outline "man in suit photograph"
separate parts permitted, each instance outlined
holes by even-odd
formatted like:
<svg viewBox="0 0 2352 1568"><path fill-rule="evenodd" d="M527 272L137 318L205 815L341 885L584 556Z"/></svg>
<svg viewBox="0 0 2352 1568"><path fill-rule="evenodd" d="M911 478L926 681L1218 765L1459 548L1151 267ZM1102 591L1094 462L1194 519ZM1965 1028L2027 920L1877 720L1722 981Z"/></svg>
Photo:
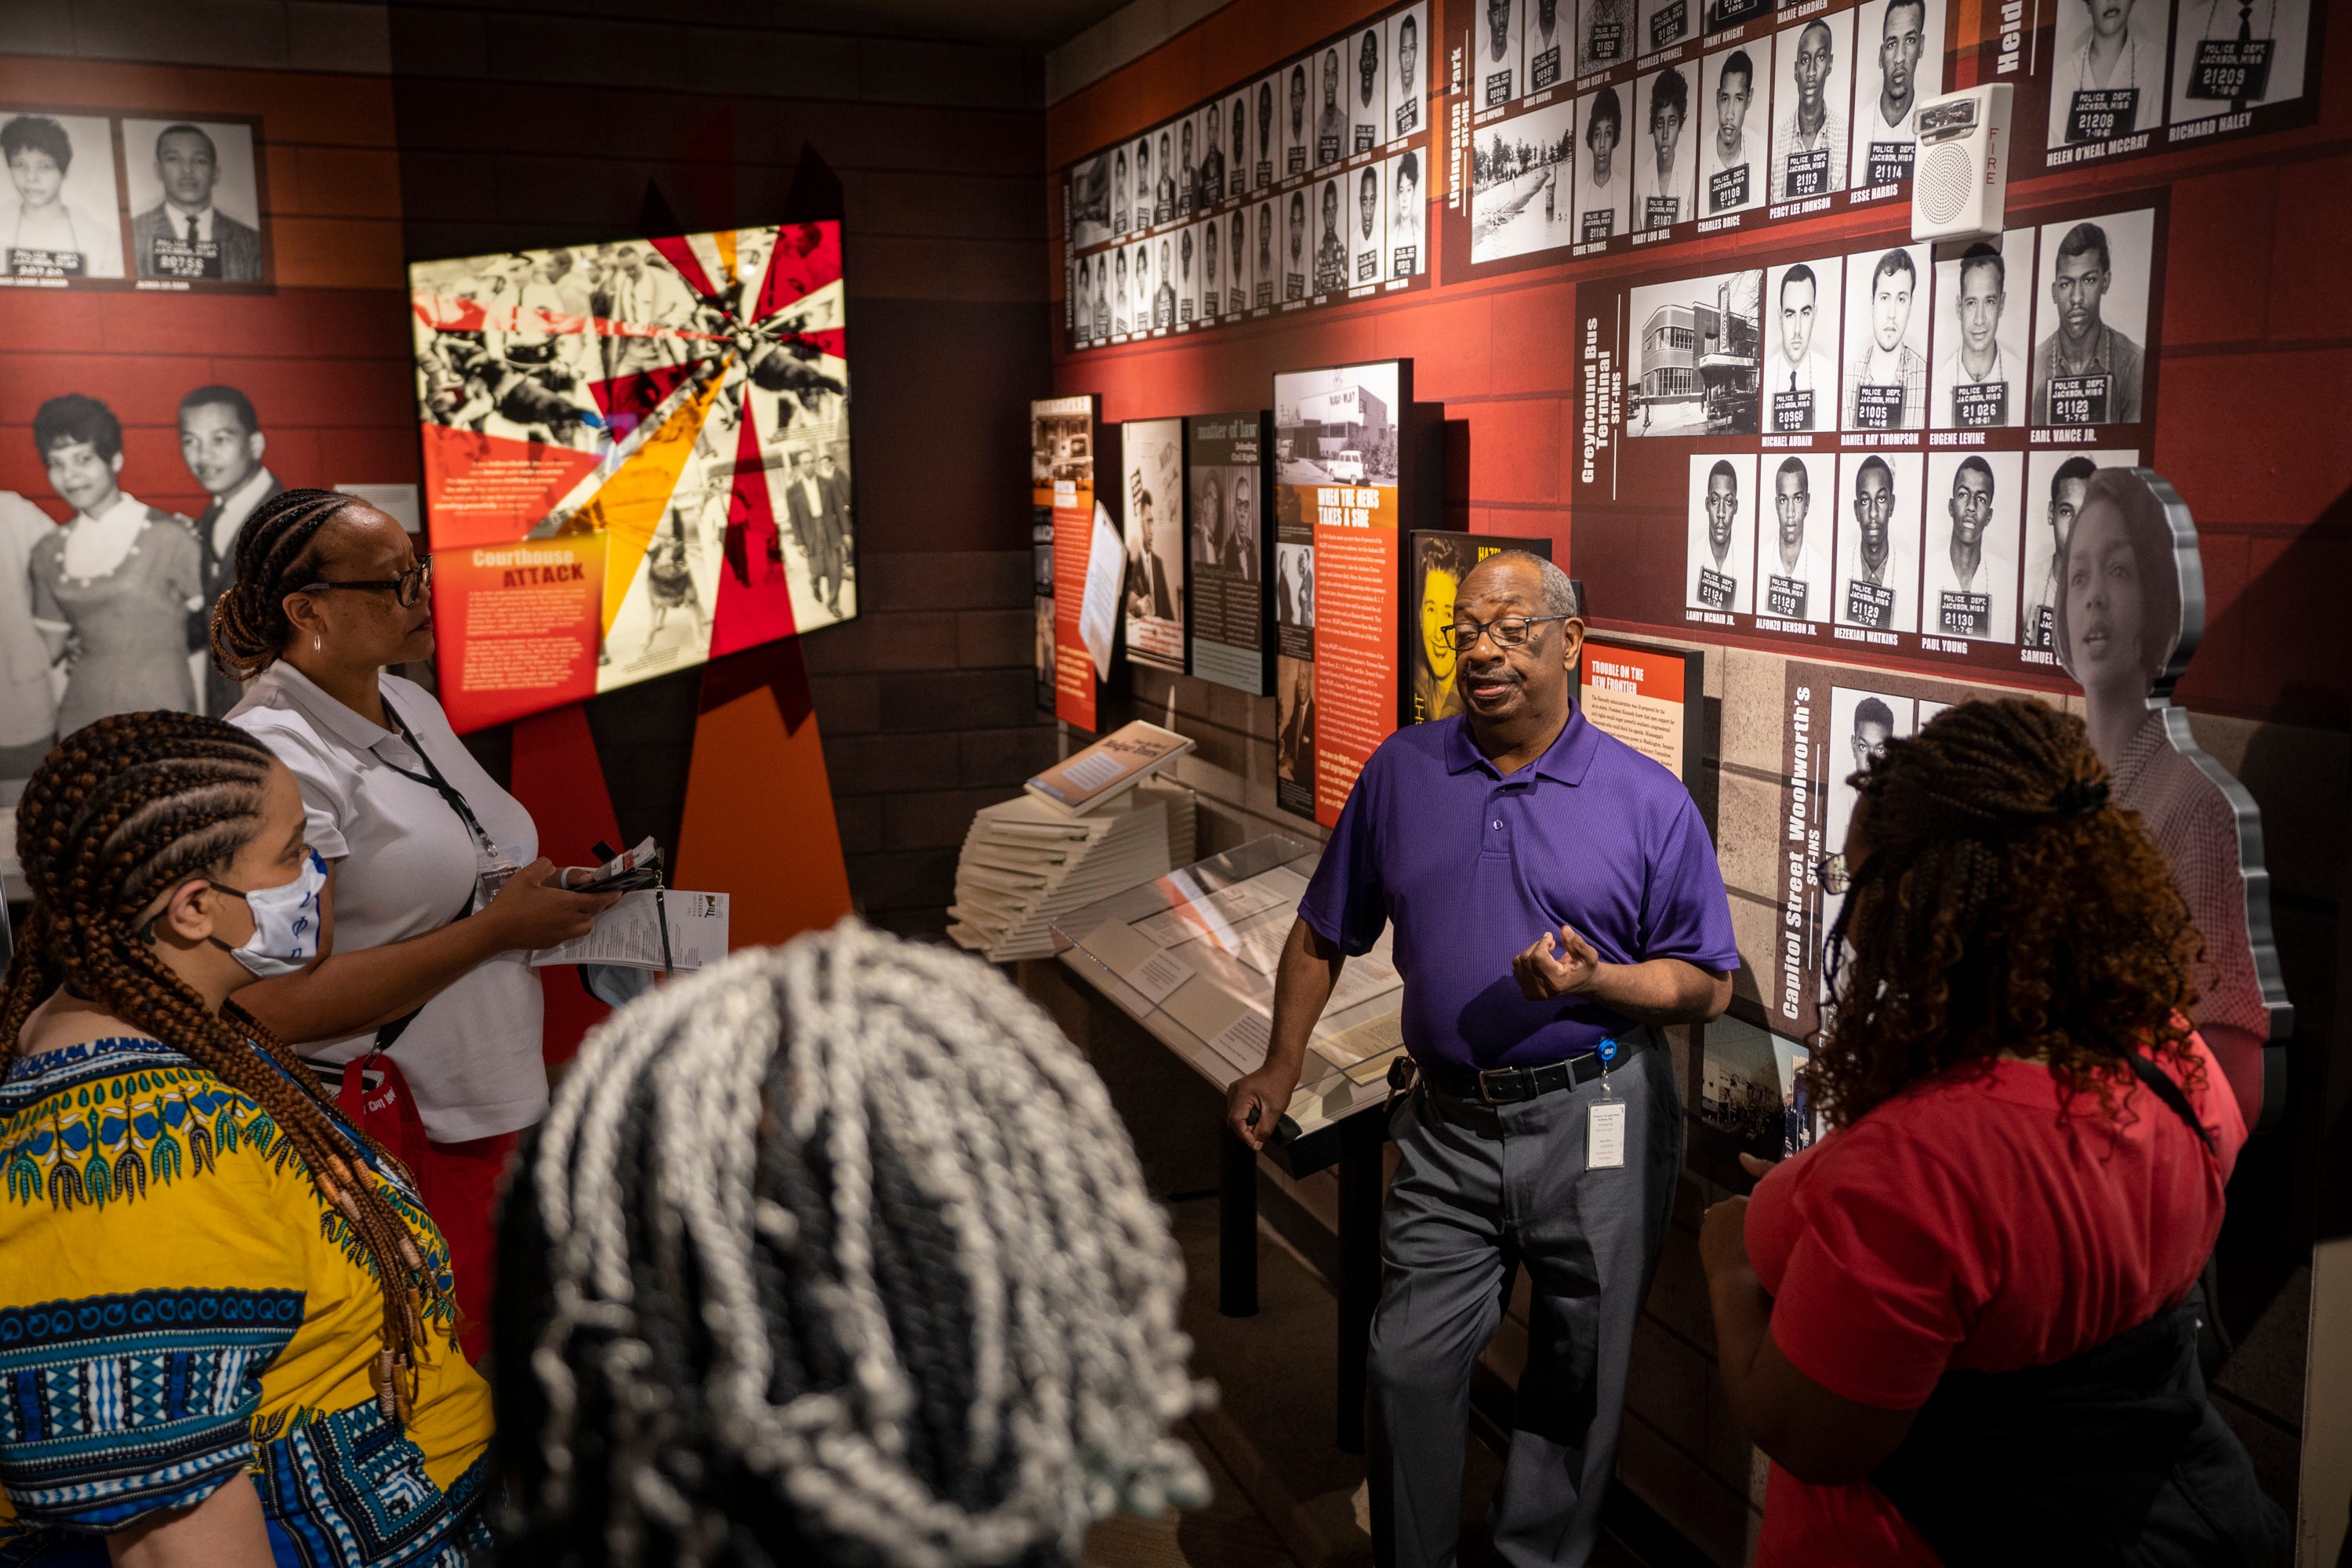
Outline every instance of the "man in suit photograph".
<svg viewBox="0 0 2352 1568"><path fill-rule="evenodd" d="M1168 580L1165 564L1155 546L1155 500L1149 489L1140 490L1137 497L1139 553L1129 560L1129 616L1173 621L1179 614L1179 602Z"/></svg>
<svg viewBox="0 0 2352 1568"><path fill-rule="evenodd" d="M808 451L793 453L792 477L786 488L788 519L794 538L807 557L812 594L838 615L845 539L845 520L842 514L838 490L814 471Z"/></svg>
<svg viewBox="0 0 2352 1568"><path fill-rule="evenodd" d="M244 521L257 508L284 488L263 462L266 442L250 399L236 387L216 384L199 387L184 396L178 413L181 454L191 473L211 499L197 522L203 606L188 616L188 647L199 661L196 673L206 714L224 717L242 694L242 683L219 672L209 658L211 608L236 582L235 544Z"/></svg>
<svg viewBox="0 0 2352 1568"><path fill-rule="evenodd" d="M212 135L194 124L175 123L158 133L153 152L155 171L164 191L162 201L133 219L133 242L141 278L257 281L262 278L259 232L214 206L214 193L220 175L219 152Z"/></svg>

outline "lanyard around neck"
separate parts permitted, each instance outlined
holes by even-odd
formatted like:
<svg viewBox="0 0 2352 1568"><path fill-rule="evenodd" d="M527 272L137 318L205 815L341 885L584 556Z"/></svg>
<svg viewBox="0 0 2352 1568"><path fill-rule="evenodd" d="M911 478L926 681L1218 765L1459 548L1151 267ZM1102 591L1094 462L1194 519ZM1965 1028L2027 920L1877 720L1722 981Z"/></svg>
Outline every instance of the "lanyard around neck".
<svg viewBox="0 0 2352 1568"><path fill-rule="evenodd" d="M435 790L459 817L485 851L496 851L495 840L478 818L461 792L450 784L387 696L379 695L385 711L406 745L420 760L426 773L420 774L378 756L378 760L401 775Z"/></svg>

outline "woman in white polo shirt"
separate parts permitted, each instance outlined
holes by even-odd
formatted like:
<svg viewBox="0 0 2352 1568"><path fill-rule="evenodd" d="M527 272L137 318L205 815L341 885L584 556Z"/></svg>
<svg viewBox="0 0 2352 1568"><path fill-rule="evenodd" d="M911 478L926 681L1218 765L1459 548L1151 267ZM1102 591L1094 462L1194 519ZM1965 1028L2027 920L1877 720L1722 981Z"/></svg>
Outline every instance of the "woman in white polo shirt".
<svg viewBox="0 0 2352 1568"><path fill-rule="evenodd" d="M489 777L457 738L435 697L384 668L431 655L429 569L395 521L352 496L308 489L279 493L253 511L238 536L235 584L214 606L212 639L220 668L252 683L228 720L260 739L294 773L304 795L310 846L330 862L324 957L300 972L252 985L239 1000L315 1063L339 1065L381 1046L404 1076L432 1146L421 1176L425 1198L449 1243L469 1351L487 1322L495 1186L518 1131L538 1121L547 1107L541 985L527 952L580 935L614 899L564 891L525 808Z"/></svg>

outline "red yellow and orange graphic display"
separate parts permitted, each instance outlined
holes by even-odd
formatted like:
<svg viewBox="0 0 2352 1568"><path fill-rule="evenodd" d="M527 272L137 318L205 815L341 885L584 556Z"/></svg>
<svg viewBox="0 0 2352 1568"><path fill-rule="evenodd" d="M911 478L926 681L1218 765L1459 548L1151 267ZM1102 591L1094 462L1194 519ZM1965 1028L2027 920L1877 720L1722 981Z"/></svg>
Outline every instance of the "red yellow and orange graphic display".
<svg viewBox="0 0 2352 1568"><path fill-rule="evenodd" d="M847 411L848 381L838 224L735 230L411 264L412 317L442 699L459 731L492 725L855 616L857 604Z"/></svg>

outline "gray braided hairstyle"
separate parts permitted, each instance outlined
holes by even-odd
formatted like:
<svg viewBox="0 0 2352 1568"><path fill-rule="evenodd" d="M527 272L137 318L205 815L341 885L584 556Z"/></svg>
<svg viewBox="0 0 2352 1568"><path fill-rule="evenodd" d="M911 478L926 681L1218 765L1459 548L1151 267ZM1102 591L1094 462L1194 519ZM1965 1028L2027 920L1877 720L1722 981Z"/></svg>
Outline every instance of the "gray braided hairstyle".
<svg viewBox="0 0 2352 1568"><path fill-rule="evenodd" d="M1146 1512L1206 1500L1206 1478L1171 1428L1205 1396L1185 1373L1191 1345L1178 1327L1182 1261L1101 1082L1045 1017L987 965L875 932L852 921L776 949L750 950L633 1003L589 1034L507 1203L493 1367L509 1506L503 1561L534 1563L771 1563L938 1568L1070 1561L1090 1522L1122 1508Z"/></svg>

